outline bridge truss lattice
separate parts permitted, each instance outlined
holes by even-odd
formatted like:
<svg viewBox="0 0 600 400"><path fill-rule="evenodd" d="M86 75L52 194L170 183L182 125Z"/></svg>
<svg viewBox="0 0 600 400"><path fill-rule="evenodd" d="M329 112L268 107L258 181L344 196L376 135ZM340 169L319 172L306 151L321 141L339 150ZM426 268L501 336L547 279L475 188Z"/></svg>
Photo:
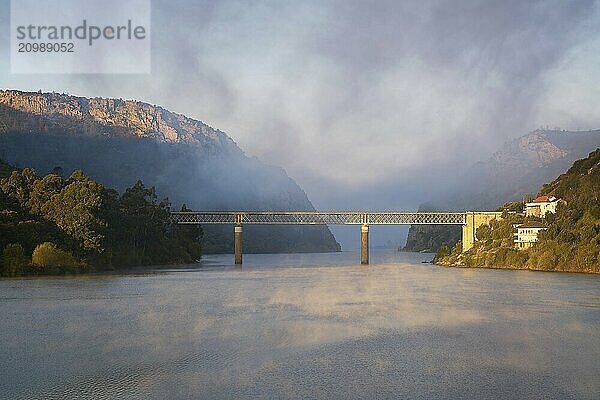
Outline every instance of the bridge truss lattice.
<svg viewBox="0 0 600 400"><path fill-rule="evenodd" d="M263 212L246 211L242 212L171 212L172 221L179 224L266 224L301 225L357 225L362 224L395 225L428 224L461 225L466 224L466 213L456 212L323 212L319 211L293 212Z"/></svg>

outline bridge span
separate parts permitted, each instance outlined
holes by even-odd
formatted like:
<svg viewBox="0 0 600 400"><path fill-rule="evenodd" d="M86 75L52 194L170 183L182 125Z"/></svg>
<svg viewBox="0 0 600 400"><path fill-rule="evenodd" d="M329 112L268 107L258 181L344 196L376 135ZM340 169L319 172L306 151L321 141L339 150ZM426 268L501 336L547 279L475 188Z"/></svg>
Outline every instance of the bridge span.
<svg viewBox="0 0 600 400"><path fill-rule="evenodd" d="M470 249L476 240L476 228L496 218L501 219L502 212L370 212L348 211L334 212L312 211L283 211L279 212L259 211L213 211L209 212L201 211L188 211L184 212L171 212L171 219L178 224L217 224L234 225L234 244L235 264L242 264L242 227L246 224L275 225L361 225L361 264L369 264L369 225L462 225L462 237L463 251Z"/></svg>

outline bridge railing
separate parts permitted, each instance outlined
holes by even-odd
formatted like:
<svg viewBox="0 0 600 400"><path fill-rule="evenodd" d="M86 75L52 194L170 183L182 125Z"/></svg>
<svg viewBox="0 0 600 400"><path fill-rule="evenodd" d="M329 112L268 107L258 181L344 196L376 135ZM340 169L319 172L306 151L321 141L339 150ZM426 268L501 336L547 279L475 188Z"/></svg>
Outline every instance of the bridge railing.
<svg viewBox="0 0 600 400"><path fill-rule="evenodd" d="M268 212L245 211L241 212L171 212L172 221L181 224L274 224L307 225L377 224L381 225L414 224L441 224L462 225L466 223L466 213L462 212L355 212L351 211L337 212L308 211L290 212Z"/></svg>

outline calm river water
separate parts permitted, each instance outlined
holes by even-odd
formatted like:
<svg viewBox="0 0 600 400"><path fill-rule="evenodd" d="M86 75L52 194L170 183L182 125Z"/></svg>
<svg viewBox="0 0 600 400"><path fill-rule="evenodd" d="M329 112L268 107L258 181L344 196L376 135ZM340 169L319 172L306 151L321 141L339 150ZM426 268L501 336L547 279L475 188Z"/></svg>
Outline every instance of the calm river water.
<svg viewBox="0 0 600 400"><path fill-rule="evenodd" d="M206 256L198 266L136 275L109 275L0 281L0 397L8 399L38 399L301 398L420 398L424 399L479 398L599 399L600 391L600 276L503 270L441 268L420 262L432 255L373 251L371 266L358 266L359 253L287 255L245 255L243 269L232 267L232 256Z"/></svg>

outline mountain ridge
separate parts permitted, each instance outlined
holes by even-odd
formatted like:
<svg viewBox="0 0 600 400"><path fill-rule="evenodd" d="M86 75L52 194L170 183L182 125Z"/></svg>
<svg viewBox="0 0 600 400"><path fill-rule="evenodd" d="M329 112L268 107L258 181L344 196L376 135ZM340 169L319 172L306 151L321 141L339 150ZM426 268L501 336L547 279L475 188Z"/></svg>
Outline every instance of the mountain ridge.
<svg viewBox="0 0 600 400"><path fill-rule="evenodd" d="M160 106L137 100L96 97L91 98L55 93L28 92L15 90L0 90L0 104L8 108L43 117L48 126L41 126L41 133L53 133L54 125L64 121L64 117L81 121L80 133L91 135L132 135L142 138L151 138L168 142L208 145L210 141L235 153L243 154L243 152L231 137L201 121L168 110ZM57 133L66 132L57 129Z"/></svg>

